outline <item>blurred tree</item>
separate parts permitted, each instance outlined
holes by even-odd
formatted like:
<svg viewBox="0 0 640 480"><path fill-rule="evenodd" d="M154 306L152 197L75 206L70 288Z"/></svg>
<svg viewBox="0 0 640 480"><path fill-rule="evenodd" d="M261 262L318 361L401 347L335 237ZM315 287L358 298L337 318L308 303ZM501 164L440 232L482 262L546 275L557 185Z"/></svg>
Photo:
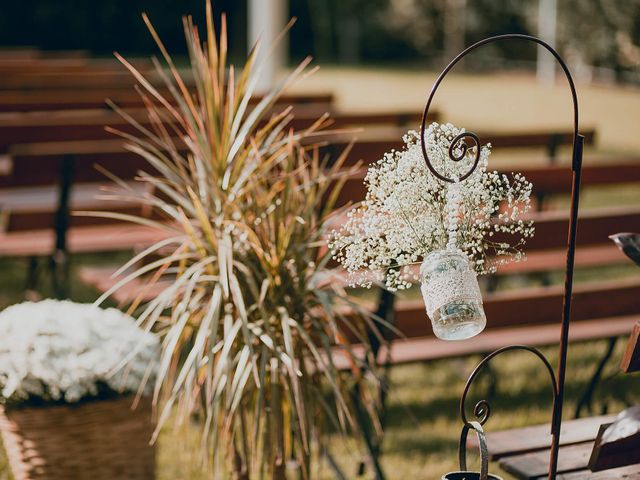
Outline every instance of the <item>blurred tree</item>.
<svg viewBox="0 0 640 480"><path fill-rule="evenodd" d="M439 67L462 47L487 36L505 33L537 33L537 1L496 0L289 0L289 13L299 18L290 35L290 51L293 61L312 53L320 62L356 63L361 62L412 62ZM0 46L30 45L48 49L88 49L97 54L108 55L117 50L129 55L146 54L155 51L139 13L146 10L171 51L179 54L184 48L179 18L190 12L201 26L205 0L96 0L89 2L78 0L5 0L0 11ZM580 74L590 75L594 66L619 78L640 80L640 0L558 0L558 48ZM466 60L474 69L501 67L505 60L536 61L536 47L519 41L489 45ZM227 11L232 58L242 57L246 51L246 0L215 0L217 12Z"/></svg>
<svg viewBox="0 0 640 480"><path fill-rule="evenodd" d="M89 50L95 54L110 55L115 49L128 55L155 53L156 49L141 18L141 12L147 12L169 49L174 52L186 52L180 17L186 14L192 14L199 25L204 25L204 0L96 0L92 1L72 0L32 0L10 1L2 1L0 12L0 46L33 46L50 50L69 50L78 49ZM244 55L246 47L245 33L246 29L246 1L216 0L217 12L228 11L230 39L234 55Z"/></svg>
<svg viewBox="0 0 640 480"><path fill-rule="evenodd" d="M292 54L295 59L311 53L321 62L334 62L351 64L363 61L384 61L415 56L415 52L410 48L407 56L405 43L394 38L394 33L385 27L386 19L383 15L389 0L290 0L291 14L298 18L298 23L291 33Z"/></svg>
<svg viewBox="0 0 640 480"><path fill-rule="evenodd" d="M640 63L640 0L559 0L558 38L560 47L574 65L602 67L611 70L618 79L623 79L628 71L636 74L636 82Z"/></svg>
<svg viewBox="0 0 640 480"><path fill-rule="evenodd" d="M517 0L475 0L466 2L459 0L390 0L385 16L388 20L387 27L397 35L406 39L419 55L429 60L447 61L464 46L485 37L507 32L528 33L527 16L530 10ZM490 45L470 58L471 62L478 65L487 65L486 57L507 58L523 58L522 48L525 48L525 58L534 58L535 50L528 45L501 43Z"/></svg>

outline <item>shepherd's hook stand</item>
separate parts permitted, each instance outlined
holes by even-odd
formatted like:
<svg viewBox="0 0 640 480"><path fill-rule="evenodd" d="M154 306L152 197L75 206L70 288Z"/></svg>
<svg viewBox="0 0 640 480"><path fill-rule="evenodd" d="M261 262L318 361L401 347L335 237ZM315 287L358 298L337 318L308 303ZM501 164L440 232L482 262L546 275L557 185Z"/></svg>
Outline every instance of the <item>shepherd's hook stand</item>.
<svg viewBox="0 0 640 480"><path fill-rule="evenodd" d="M487 38L468 47L453 59L437 78L433 86L423 113L420 130L421 147L423 155L430 172L443 182L453 182L454 180L443 175L434 168L428 156L425 135L428 112L437 89L448 72L467 54L486 44L506 40L525 40L540 45L550 52L559 63L566 77L572 95L574 114L573 148L572 153L572 180L571 203L567 245L566 264L558 366L556 375L550 363L537 348L521 345L508 346L495 351L483 359L474 370L467 381L460 402L460 414L465 427L472 427L471 422L467 417L465 406L467 396L472 383L484 366L494 358L502 353L518 350L530 352L543 363L549 375L553 392L553 410L551 426L551 444L548 480L556 479L563 404L569 329L570 322L575 252L583 146L584 138L579 132L578 100L574 81L564 60L548 43L536 37L519 34L507 34ZM458 180L463 180L469 177L477 167L480 157L481 144L478 136L471 132L463 132L454 138L449 148L449 156L452 161L458 162L466 158L471 149L475 147L475 156L471 168ZM474 407L473 414L479 424L484 425L489 418L491 411L489 403L485 400L480 400ZM472 146L467 145L466 140L472 141ZM466 445L460 445L461 450Z"/></svg>

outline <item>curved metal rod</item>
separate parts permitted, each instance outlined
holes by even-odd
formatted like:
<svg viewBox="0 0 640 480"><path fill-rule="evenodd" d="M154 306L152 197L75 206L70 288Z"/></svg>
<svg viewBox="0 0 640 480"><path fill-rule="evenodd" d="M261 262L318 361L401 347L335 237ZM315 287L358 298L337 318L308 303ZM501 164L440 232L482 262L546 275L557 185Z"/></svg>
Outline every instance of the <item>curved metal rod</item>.
<svg viewBox="0 0 640 480"><path fill-rule="evenodd" d="M437 89L448 72L464 57L472 51L486 44L504 40L520 39L534 42L542 46L552 54L560 65L567 79L571 92L574 110L574 121L573 148L575 153L579 135L578 106L577 94L574 82L566 64L560 55L547 43L541 39L533 36L521 34L506 34L486 38L468 47L456 56L445 68L436 79L430 93L421 119L420 136L422 152L429 170L438 178L443 181L453 183L454 179L446 177L438 172L432 164L428 156L425 135L425 131L427 124L427 116ZM463 158L455 158L451 151L458 145L466 155L468 147L461 141L466 137L471 137L476 145L475 160L470 170L459 178L460 182L469 177L475 169L478 163L480 155L480 143L477 135L471 132L466 132L454 138L449 149L449 156L454 161L459 161Z"/></svg>
<svg viewBox="0 0 640 480"><path fill-rule="evenodd" d="M542 353L536 348L524 345L511 345L499 349L489 354L478 364L469 377L465 385L460 402L460 415L464 424L473 429L472 422L468 420L466 412L466 400L473 382L485 366L495 357L507 352L518 350L527 351L535 355L544 365L549 375L552 386L554 404L558 395L558 388L555 374L553 368L550 363ZM491 414L491 409L487 400L480 400L474 405L473 413L480 425L484 425L488 420Z"/></svg>
<svg viewBox="0 0 640 480"><path fill-rule="evenodd" d="M579 114L576 88L568 67L560 55L546 42L536 37L520 34L507 34L487 38L470 46L457 55L438 76L431 90L423 113L420 131L421 149L428 168L436 177L445 182L461 181L469 177L478 165L481 147L477 136L469 131L455 137L449 148L449 157L456 162L465 158L469 148L463 140L470 137L475 143L475 158L470 170L458 178L454 179L444 176L434 168L428 156L425 134L428 112L438 87L448 72L464 57L472 51L486 44L504 40L520 39L533 42L543 47L553 55L563 70L571 92L574 114L573 118L572 179L571 206L569 222L565 278L558 364L552 422L552 439L548 479L554 480L556 476L565 381L573 279L580 185L584 137L579 134ZM485 408L487 404L482 404L476 408ZM456 154L456 151L462 152L461 156Z"/></svg>

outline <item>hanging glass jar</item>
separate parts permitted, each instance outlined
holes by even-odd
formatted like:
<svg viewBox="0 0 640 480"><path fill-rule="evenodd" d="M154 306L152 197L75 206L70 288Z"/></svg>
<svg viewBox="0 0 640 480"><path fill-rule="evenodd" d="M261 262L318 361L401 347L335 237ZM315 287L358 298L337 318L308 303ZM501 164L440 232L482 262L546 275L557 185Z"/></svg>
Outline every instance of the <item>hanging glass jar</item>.
<svg viewBox="0 0 640 480"><path fill-rule="evenodd" d="M444 340L465 340L478 334L486 327L486 318L482 305L482 297L476 275L467 257L457 246L458 229L461 212L462 192L461 182L456 177L446 192L446 220L448 240L445 248L431 252L424 259L420 269L421 289L426 308L427 314L431 320L434 334Z"/></svg>
<svg viewBox="0 0 640 480"><path fill-rule="evenodd" d="M482 304L482 297L476 274L465 254L459 251L450 249L443 249L431 253L425 257L420 270L421 289L426 308L427 314L431 320L434 334L444 340L463 340L477 335L485 328L486 318Z"/></svg>

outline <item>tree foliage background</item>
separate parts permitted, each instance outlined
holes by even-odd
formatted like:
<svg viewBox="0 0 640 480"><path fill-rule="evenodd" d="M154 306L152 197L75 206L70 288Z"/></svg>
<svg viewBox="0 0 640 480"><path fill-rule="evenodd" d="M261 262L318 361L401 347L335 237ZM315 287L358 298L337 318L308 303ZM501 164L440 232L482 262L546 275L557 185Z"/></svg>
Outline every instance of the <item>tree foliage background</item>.
<svg viewBox="0 0 640 480"><path fill-rule="evenodd" d="M488 35L512 32L536 34L538 1L504 0L289 0L291 15L299 18L290 36L290 51L293 61L312 53L322 63L399 63L438 67L450 56L448 47L467 44ZM54 50L85 49L100 55L110 55L114 49L130 55L153 52L139 12L146 11L173 52L180 53L184 48L180 34L179 17L190 13L200 23L204 12L204 0L28 0L14 1L4 0L0 9L0 46L28 45ZM637 79L640 60L640 0L558 0L558 44L561 52L574 64L598 67L616 78ZM246 34L247 0L216 0L216 11L228 13L231 48L234 57L243 57L247 49ZM477 54L477 65L494 65L488 60L507 59L535 60L535 48L531 45L505 43L491 45ZM457 23L457 33L446 30Z"/></svg>

